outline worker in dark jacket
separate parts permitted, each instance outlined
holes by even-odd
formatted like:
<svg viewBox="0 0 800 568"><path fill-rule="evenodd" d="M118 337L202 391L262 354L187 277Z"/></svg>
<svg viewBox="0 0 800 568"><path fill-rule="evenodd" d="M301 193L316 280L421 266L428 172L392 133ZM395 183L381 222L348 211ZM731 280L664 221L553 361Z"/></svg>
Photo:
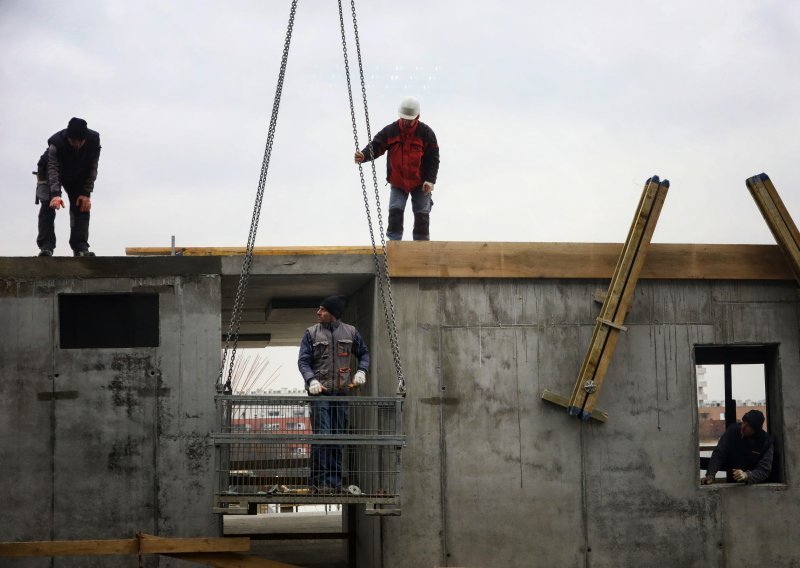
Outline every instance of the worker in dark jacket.
<svg viewBox="0 0 800 568"><path fill-rule="evenodd" d="M716 473L721 470L728 470L735 481L750 484L761 483L768 478L772 470L773 454L773 437L762 429L765 419L764 414L757 410L749 410L742 418L741 423L734 424L728 428L719 441L710 459L706 475L702 480L703 484L713 484Z"/></svg>
<svg viewBox="0 0 800 568"><path fill-rule="evenodd" d="M298 366L305 382L306 390L314 399L311 404L311 421L314 434L333 435L346 433L348 417L347 403L340 398L352 387L359 387L365 384L370 361L367 345L356 328L340 321L345 308L345 298L340 296L329 296L322 301L316 314L318 323L306 330L300 344ZM311 448L311 478L312 490L318 493L342 492L342 445L314 444ZM356 359L356 373L351 376L352 366L351 357Z"/></svg>
<svg viewBox="0 0 800 568"><path fill-rule="evenodd" d="M62 185L69 198L70 204L70 245L75 256L95 256L89 249L88 241L90 212L92 205L91 196L97 175L101 146L98 132L88 129L86 120L73 117L69 122L67 128L52 135L48 140L48 148L39 160L37 175L38 180L36 204L41 203L38 219L38 231L37 244L40 250L39 256L52 256L56 245L54 223L57 210L65 207L62 195Z"/></svg>
<svg viewBox="0 0 800 568"><path fill-rule="evenodd" d="M387 126L380 131L366 148L355 153L354 159L357 164L376 159L388 150L387 167L387 180L391 188L388 218L387 237L391 240L401 240L403 235L404 211L408 197L411 196L414 217L413 240L429 240L430 212L433 204L432 195L437 178L439 166L439 149L435 134L429 126L419 120L420 110L419 101L413 97L406 97L399 107L399 120Z"/></svg>

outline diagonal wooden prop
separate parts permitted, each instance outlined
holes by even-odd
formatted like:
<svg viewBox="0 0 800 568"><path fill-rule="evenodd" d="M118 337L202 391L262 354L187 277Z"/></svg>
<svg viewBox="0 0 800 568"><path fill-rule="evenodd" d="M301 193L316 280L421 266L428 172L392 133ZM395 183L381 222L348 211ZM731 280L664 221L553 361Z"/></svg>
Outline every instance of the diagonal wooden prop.
<svg viewBox="0 0 800 568"><path fill-rule="evenodd" d="M570 399L546 390L542 394L542 399L567 408L569 413L584 420L592 418L605 423L608 417L605 412L595 409L595 404L614 351L620 331L625 331L624 320L647 253L654 230L669 187L669 180L660 181L657 176L652 176L645 184L636 213L612 277L611 282L594 329L593 335Z"/></svg>

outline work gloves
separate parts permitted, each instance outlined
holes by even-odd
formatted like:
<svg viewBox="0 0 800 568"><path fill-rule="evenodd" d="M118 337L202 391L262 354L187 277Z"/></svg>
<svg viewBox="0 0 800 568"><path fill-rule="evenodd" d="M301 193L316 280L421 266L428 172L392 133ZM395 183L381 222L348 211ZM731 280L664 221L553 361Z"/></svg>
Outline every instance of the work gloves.
<svg viewBox="0 0 800 568"><path fill-rule="evenodd" d="M354 376L353 380L353 384L355 387L359 387L365 384L366 380L366 374L364 370L359 370Z"/></svg>
<svg viewBox="0 0 800 568"><path fill-rule="evenodd" d="M322 384L316 379L313 379L309 384L308 389L309 395L318 395L322 392L323 388Z"/></svg>
<svg viewBox="0 0 800 568"><path fill-rule="evenodd" d="M742 470L738 469L734 469L733 472L733 477L735 481L740 482L745 482L747 481L749 477L748 473Z"/></svg>

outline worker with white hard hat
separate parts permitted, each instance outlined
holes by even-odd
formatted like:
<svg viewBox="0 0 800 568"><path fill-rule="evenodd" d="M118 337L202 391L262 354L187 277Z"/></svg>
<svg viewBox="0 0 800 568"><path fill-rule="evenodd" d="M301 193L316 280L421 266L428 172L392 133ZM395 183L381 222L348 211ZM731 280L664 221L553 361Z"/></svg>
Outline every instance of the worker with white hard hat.
<svg viewBox="0 0 800 568"><path fill-rule="evenodd" d="M411 196L414 217L413 240L430 240L429 226L431 209L433 204L432 195L437 177L439 165L439 148L435 134L429 126L419 120L420 104L415 97L406 97L401 102L398 111L399 119L383 128L363 150L355 153L354 159L357 164L376 159L388 151L387 164L387 180L391 188L388 219L387 236L390 240L401 240L403 235L404 210L409 196Z"/></svg>

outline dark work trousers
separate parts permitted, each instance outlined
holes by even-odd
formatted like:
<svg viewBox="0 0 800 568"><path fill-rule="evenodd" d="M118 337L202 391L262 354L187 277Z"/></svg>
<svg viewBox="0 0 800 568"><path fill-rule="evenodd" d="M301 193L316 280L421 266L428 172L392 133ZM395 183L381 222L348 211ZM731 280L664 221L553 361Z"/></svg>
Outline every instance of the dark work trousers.
<svg viewBox="0 0 800 568"><path fill-rule="evenodd" d="M312 429L314 434L330 435L345 434L348 420L348 406L342 394L334 394L328 395L322 394L312 398L311 406L311 415ZM341 444L312 444L311 449L311 484L318 488L331 488L335 490L340 490L342 485L342 460L343 448Z"/></svg>
<svg viewBox="0 0 800 568"><path fill-rule="evenodd" d="M82 184L67 186L63 187L69 199L70 233L70 246L74 252L89 251L88 239L89 233L90 212L81 212L77 206L77 200L81 193ZM56 216L56 211L49 207L49 202L41 201L40 209L38 217L38 231L37 244L40 250L55 250L56 244L56 238L54 224Z"/></svg>
<svg viewBox="0 0 800 568"><path fill-rule="evenodd" d="M412 209L415 221L412 235L414 240L430 240L429 227L430 212L433 205L432 195L424 193L421 186L408 193L398 187L391 186L390 191L387 233L388 240L402 240L404 228L404 211L410 194L412 202Z"/></svg>

